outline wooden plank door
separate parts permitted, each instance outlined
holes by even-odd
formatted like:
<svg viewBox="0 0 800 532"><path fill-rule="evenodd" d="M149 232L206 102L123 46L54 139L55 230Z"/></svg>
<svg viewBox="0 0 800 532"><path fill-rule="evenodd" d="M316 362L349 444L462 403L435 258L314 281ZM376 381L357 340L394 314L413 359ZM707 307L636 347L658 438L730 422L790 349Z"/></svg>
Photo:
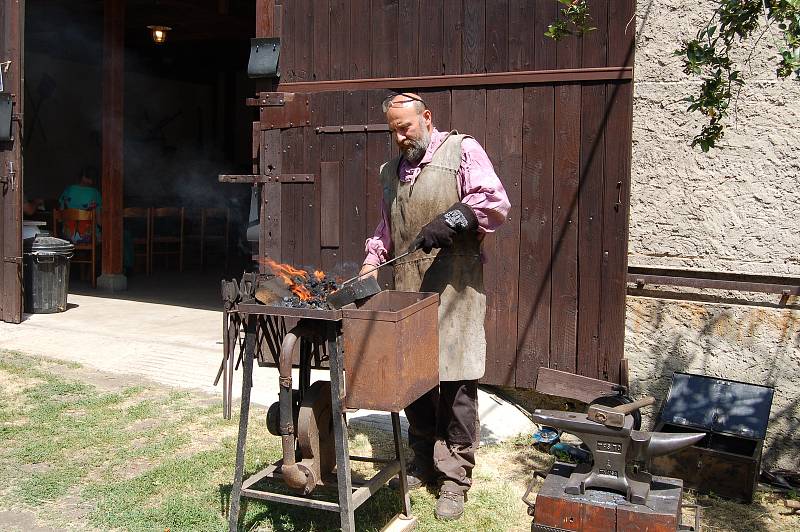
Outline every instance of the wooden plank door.
<svg viewBox="0 0 800 532"><path fill-rule="evenodd" d="M557 42L544 36L548 25L559 18L560 3L546 0L274 0L274 32L282 38L281 78L274 90L309 98L309 122L269 133L275 138L271 161L282 173L315 175L313 183L268 185L284 192L271 208L282 230L265 232L280 237L270 248L287 262L320 267L343 277L355 274L364 258L364 240L372 233L380 217L379 165L398 153L387 132L377 126L385 122L379 104L390 89L420 92L432 111L435 125L442 131L453 129L473 136L484 146L511 200L512 209L506 224L483 241L488 261L485 266L487 358L485 383L532 388L540 367L549 367L616 382L624 346L628 219L629 212L634 33L635 0L593 0L589 5L595 30L581 38L569 37ZM266 13L272 0L258 0ZM381 273L384 284L392 272Z"/></svg>
<svg viewBox="0 0 800 532"><path fill-rule="evenodd" d="M22 167L21 144L22 129L21 118L23 104L22 77L24 72L22 63L23 25L22 2L14 0L0 0L0 67L3 77L3 93L13 101L12 141L0 141L0 259L0 320L19 324L22 317L22 257L21 224L22 182Z"/></svg>

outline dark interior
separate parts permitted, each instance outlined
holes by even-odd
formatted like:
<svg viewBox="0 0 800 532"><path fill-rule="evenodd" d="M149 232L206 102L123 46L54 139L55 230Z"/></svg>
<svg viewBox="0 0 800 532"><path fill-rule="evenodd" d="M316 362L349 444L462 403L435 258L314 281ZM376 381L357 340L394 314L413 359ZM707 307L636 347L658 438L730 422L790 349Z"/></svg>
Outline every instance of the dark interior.
<svg viewBox="0 0 800 532"><path fill-rule="evenodd" d="M245 106L245 99L253 94L254 84L246 75L250 39L255 29L255 0L156 0L127 0L125 17L124 114L124 207L184 207L186 235L196 231L201 208L229 208L228 271L235 275L248 265L250 249L244 236L250 201L250 186L218 183L218 174L251 174L251 136L254 111ZM25 132L23 146L25 157L24 195L29 199L43 199L43 206L33 218L49 222L64 188L78 181L80 170L87 165L98 169L97 189L102 187L101 171L103 78L103 0L28 0L25 12ZM187 237L184 248L185 270L201 270L197 246ZM171 26L164 44L154 43L149 25ZM202 269L223 273L222 249L209 259ZM158 259L153 273L175 269L174 261ZM136 233L144 232L144 224L126 221L126 230ZM143 260L126 274L135 276L144 272ZM178 223L166 221L163 231L177 230ZM80 286L80 268L75 268L73 279Z"/></svg>

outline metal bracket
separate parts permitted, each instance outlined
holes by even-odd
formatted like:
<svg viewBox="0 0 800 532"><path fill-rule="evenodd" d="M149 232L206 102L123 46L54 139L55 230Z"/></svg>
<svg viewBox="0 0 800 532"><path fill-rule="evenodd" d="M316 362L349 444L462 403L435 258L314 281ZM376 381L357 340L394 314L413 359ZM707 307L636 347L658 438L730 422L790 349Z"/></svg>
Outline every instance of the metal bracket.
<svg viewBox="0 0 800 532"><path fill-rule="evenodd" d="M15 189L15 180L16 172L14 169L14 161L7 161L7 168L8 168L6 176L0 176L0 184L7 185L13 190Z"/></svg>
<svg viewBox="0 0 800 532"><path fill-rule="evenodd" d="M276 78L280 77L279 66L280 46L281 48L280 38L251 38L251 47L247 69L248 77L253 78Z"/></svg>
<svg viewBox="0 0 800 532"><path fill-rule="evenodd" d="M12 141L12 121L15 116L13 112L14 101L13 94L6 92L0 92L0 141Z"/></svg>
<svg viewBox="0 0 800 532"><path fill-rule="evenodd" d="M315 133L320 134L355 133L362 132L389 132L390 130L388 124L382 123L378 123L374 124L360 124L352 125L330 126L321 126L315 128Z"/></svg>
<svg viewBox="0 0 800 532"><path fill-rule="evenodd" d="M314 183L315 179L315 174L281 174L276 176L264 175L219 175L218 182L227 183L245 183L249 184L258 183L272 183L295 184Z"/></svg>
<svg viewBox="0 0 800 532"><path fill-rule="evenodd" d="M309 98L305 95L294 93L272 92L261 92L257 98L247 100L247 106L256 106L260 108L260 130L283 129L310 125Z"/></svg>

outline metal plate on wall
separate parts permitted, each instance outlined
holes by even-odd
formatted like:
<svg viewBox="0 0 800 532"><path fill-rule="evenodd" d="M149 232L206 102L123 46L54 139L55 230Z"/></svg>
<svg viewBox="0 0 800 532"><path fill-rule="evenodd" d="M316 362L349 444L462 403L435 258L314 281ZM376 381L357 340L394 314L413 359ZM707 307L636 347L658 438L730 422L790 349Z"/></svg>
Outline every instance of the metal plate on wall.
<svg viewBox="0 0 800 532"><path fill-rule="evenodd" d="M11 93L5 92L0 92L0 141L11 141L13 102Z"/></svg>
<svg viewBox="0 0 800 532"><path fill-rule="evenodd" d="M267 78L271 77L276 78L280 77L279 68L280 44L280 38L251 38L251 47L247 71L250 78Z"/></svg>
<svg viewBox="0 0 800 532"><path fill-rule="evenodd" d="M772 387L746 383L707 376L676 372L673 376L672 383L660 419L666 423L691 426L710 430L714 432L724 433L756 439L764 439L774 392Z"/></svg>

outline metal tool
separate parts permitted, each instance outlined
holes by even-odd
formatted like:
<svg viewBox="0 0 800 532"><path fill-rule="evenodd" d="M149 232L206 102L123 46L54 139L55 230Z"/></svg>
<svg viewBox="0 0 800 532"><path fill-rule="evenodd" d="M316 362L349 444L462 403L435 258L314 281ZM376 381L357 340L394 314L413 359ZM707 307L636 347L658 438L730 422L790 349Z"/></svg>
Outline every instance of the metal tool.
<svg viewBox="0 0 800 532"><path fill-rule="evenodd" d="M648 396L633 402L612 407L604 406L600 404L594 404L590 405L586 415L588 419L607 426L621 428L624 426L624 422L626 415L632 414L640 408L651 405L656 401L652 396Z"/></svg>
<svg viewBox="0 0 800 532"><path fill-rule="evenodd" d="M381 291L381 287L376 278L372 277L368 277L350 283L343 286L336 291L328 295L326 299L328 305L334 309L339 309L346 305L354 302L374 295Z"/></svg>
<svg viewBox="0 0 800 532"><path fill-rule="evenodd" d="M404 253L375 267L372 269L362 273L360 273L352 278L349 279L342 283L342 287L354 281L383 267L407 256L419 249L419 245L411 247Z"/></svg>
<svg viewBox="0 0 800 532"><path fill-rule="evenodd" d="M624 494L629 502L636 504L646 504L652 479L651 475L634 467L635 462L643 463L653 456L669 454L696 443L704 437L706 433L662 433L633 430L633 417L622 409L632 410L645 404L652 404L651 398L609 409L595 404L591 410L593 419L587 414L536 409L532 416L534 422L562 430L578 437L592 452L594 465L578 464L564 487L565 494L581 495L588 489L607 489ZM623 423L619 426L620 417Z"/></svg>
<svg viewBox="0 0 800 532"><path fill-rule="evenodd" d="M407 256L419 249L418 245L411 247L404 253L365 272L359 274L345 281L338 290L327 297L327 301L330 307L334 309L339 309L346 305L354 302L374 295L382 290L376 278L373 277L361 278L383 267Z"/></svg>

